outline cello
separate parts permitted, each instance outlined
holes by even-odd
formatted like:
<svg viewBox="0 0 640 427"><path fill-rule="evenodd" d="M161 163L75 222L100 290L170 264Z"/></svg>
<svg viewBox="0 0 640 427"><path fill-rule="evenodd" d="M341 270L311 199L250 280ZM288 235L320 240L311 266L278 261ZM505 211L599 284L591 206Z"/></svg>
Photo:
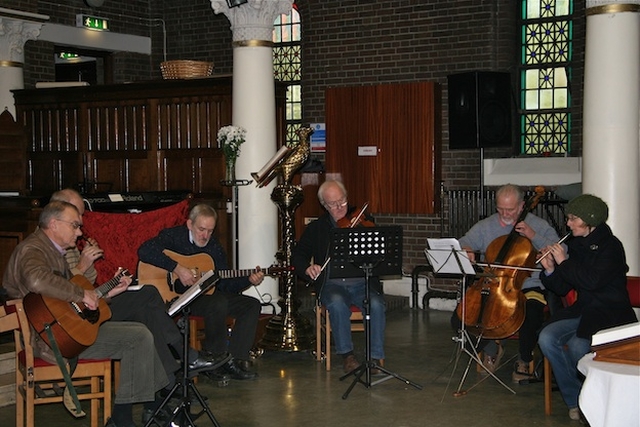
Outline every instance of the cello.
<svg viewBox="0 0 640 427"><path fill-rule="evenodd" d="M534 209L545 191L544 187L539 186L535 188L536 194L529 198L510 233L494 239L487 248L485 256L488 266L484 270L481 278L471 285L466 291L465 299L457 306L456 313L473 334L489 339L500 339L508 337L518 331L524 322L526 298L521 291L523 283L530 275L530 271L534 267L537 252L529 239L519 234L515 229L515 225L524 220L529 212Z"/></svg>

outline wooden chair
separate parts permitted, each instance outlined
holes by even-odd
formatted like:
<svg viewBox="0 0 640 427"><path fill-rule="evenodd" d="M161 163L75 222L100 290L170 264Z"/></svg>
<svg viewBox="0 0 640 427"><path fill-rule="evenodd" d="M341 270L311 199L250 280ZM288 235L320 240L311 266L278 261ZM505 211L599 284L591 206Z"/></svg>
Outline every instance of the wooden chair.
<svg viewBox="0 0 640 427"><path fill-rule="evenodd" d="M34 427L35 411L35 405L59 402L63 402L63 397L55 391L64 387L64 379L59 367L34 356L33 349L30 344L32 331L28 323L21 300L7 301L7 311L16 316L18 324L14 332L16 351L16 427ZM80 359L71 379L78 394L79 400L91 400L91 427L97 427L106 423L111 414L112 378L111 359L95 360ZM101 424L98 417L100 404L102 400L103 419Z"/></svg>
<svg viewBox="0 0 640 427"><path fill-rule="evenodd" d="M549 361L545 356L544 361L544 399L545 415L551 415L552 409L551 396L552 390L552 369ZM638 318L638 310L640 307L640 276L627 276L627 288L632 306L636 312ZM572 299L568 305L572 304L575 300L575 296L572 296Z"/></svg>
<svg viewBox="0 0 640 427"><path fill-rule="evenodd" d="M324 306L317 304L315 308L316 316L316 360L321 361L324 356L325 362L325 367L327 371L331 371L331 350L330 346L331 342L331 328L329 314L328 310ZM351 331L364 332L363 313L356 306L352 305L350 318L351 322Z"/></svg>

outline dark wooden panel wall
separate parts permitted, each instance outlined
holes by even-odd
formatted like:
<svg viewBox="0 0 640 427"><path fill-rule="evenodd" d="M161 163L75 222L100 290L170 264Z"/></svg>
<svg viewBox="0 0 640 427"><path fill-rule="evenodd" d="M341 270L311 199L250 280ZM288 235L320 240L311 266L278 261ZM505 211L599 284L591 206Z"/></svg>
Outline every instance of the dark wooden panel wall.
<svg viewBox="0 0 640 427"><path fill-rule="evenodd" d="M159 81L133 84L90 87L25 90L15 91L16 109L30 136L28 150L29 160L28 191L46 194L64 187L80 187L86 192L116 191L121 192L144 191L188 190L194 193L223 193L220 183L224 173L224 160L216 140L217 129L231 123L232 90L230 77L175 81Z"/></svg>
<svg viewBox="0 0 640 427"><path fill-rule="evenodd" d="M326 168L327 174L340 174L349 192L351 204L361 204L368 201L371 213L400 214L434 214L439 206L439 187L440 179L439 160L441 148L440 137L440 89L438 83L428 82L416 83L332 88L326 91L326 127L327 137ZM375 147L375 156L362 156L358 154L359 147Z"/></svg>

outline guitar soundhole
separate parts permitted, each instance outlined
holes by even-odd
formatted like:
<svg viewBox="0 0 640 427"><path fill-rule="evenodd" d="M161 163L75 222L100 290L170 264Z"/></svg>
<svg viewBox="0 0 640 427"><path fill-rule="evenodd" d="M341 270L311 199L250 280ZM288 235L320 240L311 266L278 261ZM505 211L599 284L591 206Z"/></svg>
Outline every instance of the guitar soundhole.
<svg viewBox="0 0 640 427"><path fill-rule="evenodd" d="M90 310L85 308L82 312L82 317L91 323L91 324L95 324L99 319L99 309L94 310Z"/></svg>
<svg viewBox="0 0 640 427"><path fill-rule="evenodd" d="M173 291L179 294L183 294L188 288L187 286L183 285L180 279L176 279L173 284Z"/></svg>

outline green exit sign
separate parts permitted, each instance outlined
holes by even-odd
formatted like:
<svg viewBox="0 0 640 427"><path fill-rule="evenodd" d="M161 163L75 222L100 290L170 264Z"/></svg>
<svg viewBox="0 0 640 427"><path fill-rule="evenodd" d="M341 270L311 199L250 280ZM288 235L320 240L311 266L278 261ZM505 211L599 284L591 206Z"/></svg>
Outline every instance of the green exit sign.
<svg viewBox="0 0 640 427"><path fill-rule="evenodd" d="M96 30L101 31L109 31L109 20L105 18L82 14L78 14L76 17L76 26L88 29Z"/></svg>

